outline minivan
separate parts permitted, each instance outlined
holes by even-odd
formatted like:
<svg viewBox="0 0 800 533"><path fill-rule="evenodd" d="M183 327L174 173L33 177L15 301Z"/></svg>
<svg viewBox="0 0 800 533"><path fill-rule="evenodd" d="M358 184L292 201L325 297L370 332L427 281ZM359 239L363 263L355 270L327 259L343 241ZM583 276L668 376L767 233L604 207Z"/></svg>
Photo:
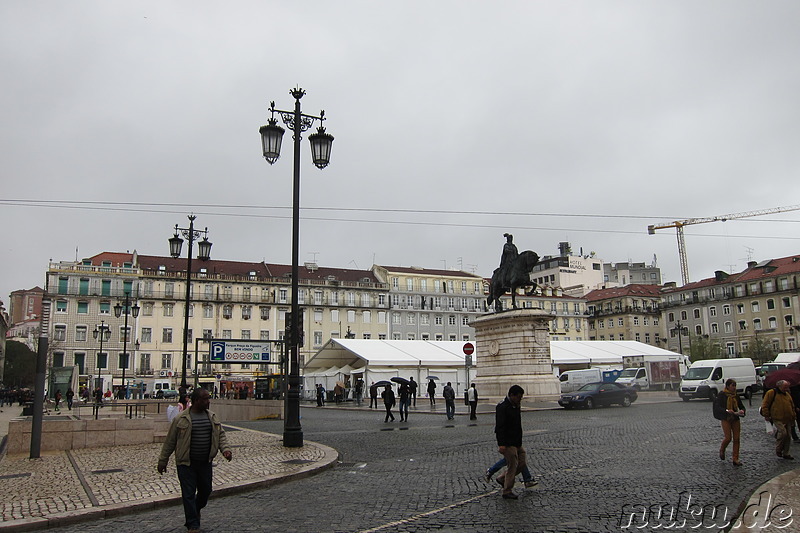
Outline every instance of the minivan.
<svg viewBox="0 0 800 533"><path fill-rule="evenodd" d="M678 395L686 402L693 398L701 398L714 399L724 388L726 380L732 378L737 381L737 392L746 398L750 398L757 389L755 369L752 359L748 358L733 358L729 359L712 359L695 361L688 370L682 379Z"/></svg>

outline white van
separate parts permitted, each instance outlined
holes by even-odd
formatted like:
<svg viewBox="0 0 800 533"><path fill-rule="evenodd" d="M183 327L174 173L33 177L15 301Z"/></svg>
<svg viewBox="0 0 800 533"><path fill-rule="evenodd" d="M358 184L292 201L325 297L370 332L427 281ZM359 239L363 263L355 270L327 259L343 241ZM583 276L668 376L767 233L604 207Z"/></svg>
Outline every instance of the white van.
<svg viewBox="0 0 800 533"><path fill-rule="evenodd" d="M737 392L748 399L757 390L755 368L751 358L733 358L731 359L718 359L700 360L693 363L684 376L681 382L679 394L684 401L688 401L693 398L703 398L714 399L724 388L724 384L727 379L734 378L737 383Z"/></svg>
<svg viewBox="0 0 800 533"><path fill-rule="evenodd" d="M779 353L772 362L775 363L779 363L788 364L800 361L800 352L788 352L784 353Z"/></svg>
<svg viewBox="0 0 800 533"><path fill-rule="evenodd" d="M591 369L571 370L563 372L559 377L560 384L562 393L572 392L578 389L588 383L604 381L603 380L601 369L597 368L589 368Z"/></svg>

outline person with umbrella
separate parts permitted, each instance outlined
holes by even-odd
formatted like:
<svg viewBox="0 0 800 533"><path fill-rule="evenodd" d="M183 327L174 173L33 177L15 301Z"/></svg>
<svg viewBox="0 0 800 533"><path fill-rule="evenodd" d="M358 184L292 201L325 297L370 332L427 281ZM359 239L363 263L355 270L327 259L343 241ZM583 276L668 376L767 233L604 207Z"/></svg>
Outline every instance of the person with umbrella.
<svg viewBox="0 0 800 533"><path fill-rule="evenodd" d="M395 404L395 395L391 387L391 384L387 382L385 386L385 390L381 394L386 410L385 424L387 421L388 423L390 416L392 421L396 420L391 411Z"/></svg>
<svg viewBox="0 0 800 533"><path fill-rule="evenodd" d="M791 437L789 428L796 422L797 411L789 391L790 383L784 379L776 382L776 386L765 393L760 412L763 417L774 425L776 442L775 449L777 456L788 460L795 459L790 454Z"/></svg>
<svg viewBox="0 0 800 533"><path fill-rule="evenodd" d="M764 381L764 386L765 390L775 387L777 382L781 380L786 380L789 384L789 392L796 408L800 409L800 361L788 364L785 368L774 371L768 374ZM791 436L794 441L798 442L798 435L796 430L797 422L800 420L796 420L791 426Z"/></svg>
<svg viewBox="0 0 800 533"><path fill-rule="evenodd" d="M378 402L378 388L376 384L372 382L369 389L370 397L370 408L377 408Z"/></svg>
<svg viewBox="0 0 800 533"><path fill-rule="evenodd" d="M435 396L436 384L432 378L429 378L429 382L427 386L427 391L430 401L431 406L435 406Z"/></svg>
<svg viewBox="0 0 800 533"><path fill-rule="evenodd" d="M400 417L401 421L408 421L408 412L411 401L411 393L410 388L408 383L401 383L399 389L399 400Z"/></svg>

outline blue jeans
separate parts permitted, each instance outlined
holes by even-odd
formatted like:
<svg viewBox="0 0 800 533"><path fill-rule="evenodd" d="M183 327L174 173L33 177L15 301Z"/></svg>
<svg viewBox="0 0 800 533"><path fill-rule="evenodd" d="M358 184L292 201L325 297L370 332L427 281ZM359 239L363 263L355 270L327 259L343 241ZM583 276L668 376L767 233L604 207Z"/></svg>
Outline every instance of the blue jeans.
<svg viewBox="0 0 800 533"><path fill-rule="evenodd" d="M492 475L501 469L506 466L507 462L504 456L500 460L488 469L488 474ZM526 463L521 472L522 477L524 481L532 481L532 476L528 467Z"/></svg>
<svg viewBox="0 0 800 533"><path fill-rule="evenodd" d="M400 400L399 404L399 408L400 414L401 419L405 418L407 421L408 415L408 411L410 403L410 399L406 399L408 400Z"/></svg>
<svg viewBox="0 0 800 533"><path fill-rule="evenodd" d="M446 410L447 418L450 419L454 418L455 412L455 400L445 399L446 405Z"/></svg>
<svg viewBox="0 0 800 533"><path fill-rule="evenodd" d="M190 466L182 465L178 465L177 469L181 490L182 501L186 520L185 525L188 529L200 529L200 512L206 505L212 490L212 463L200 463L192 462Z"/></svg>

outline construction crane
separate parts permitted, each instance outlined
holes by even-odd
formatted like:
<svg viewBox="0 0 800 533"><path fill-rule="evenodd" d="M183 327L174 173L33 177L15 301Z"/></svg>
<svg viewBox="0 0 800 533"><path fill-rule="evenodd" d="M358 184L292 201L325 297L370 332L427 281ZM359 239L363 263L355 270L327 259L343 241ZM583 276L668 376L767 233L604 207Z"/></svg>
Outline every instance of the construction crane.
<svg viewBox="0 0 800 533"><path fill-rule="evenodd" d="M780 207L755 211L744 212L703 218L695 218L664 223L657 225L648 225L648 234L653 235L657 229L676 228L682 281L683 286L689 283L689 277L688 264L684 236L684 226L698 224L730 220L800 210L800 205L791 205L793 206Z"/></svg>

